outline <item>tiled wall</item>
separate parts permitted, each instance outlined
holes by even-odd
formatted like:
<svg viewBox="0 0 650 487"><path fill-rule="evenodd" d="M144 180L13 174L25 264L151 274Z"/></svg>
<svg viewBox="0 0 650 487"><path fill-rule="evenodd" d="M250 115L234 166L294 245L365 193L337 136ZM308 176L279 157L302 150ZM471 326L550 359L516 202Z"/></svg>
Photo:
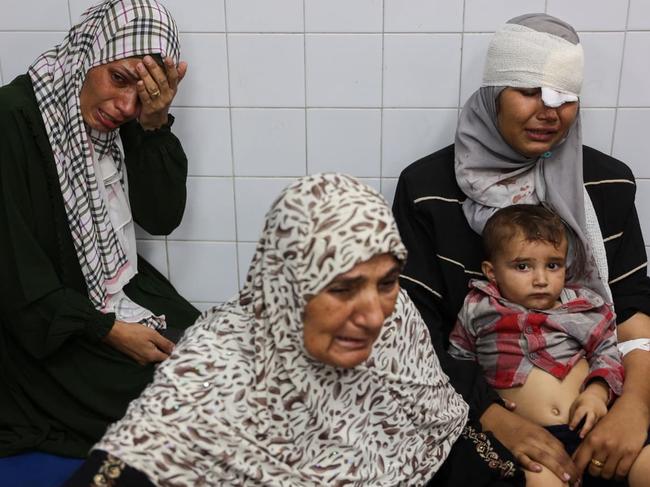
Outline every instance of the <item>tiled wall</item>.
<svg viewBox="0 0 650 487"><path fill-rule="evenodd" d="M391 200L399 171L410 162L452 142L459 108L479 83L489 34L507 19L521 13L544 11L569 21L579 30L586 53L586 73L582 110L585 142L630 164L638 177L638 204L646 239L650 243L650 164L646 161L650 114L650 0L162 0L176 17L182 36L183 57L191 66L175 102L176 130L190 158L189 199L183 224L166 239L139 234L140 251L171 279L179 291L202 308L229 298L243 282L265 212L277 192L296 176L318 171L344 171L365 179ZM0 81L7 82L24 70L37 54L57 43L91 0L0 0Z"/></svg>

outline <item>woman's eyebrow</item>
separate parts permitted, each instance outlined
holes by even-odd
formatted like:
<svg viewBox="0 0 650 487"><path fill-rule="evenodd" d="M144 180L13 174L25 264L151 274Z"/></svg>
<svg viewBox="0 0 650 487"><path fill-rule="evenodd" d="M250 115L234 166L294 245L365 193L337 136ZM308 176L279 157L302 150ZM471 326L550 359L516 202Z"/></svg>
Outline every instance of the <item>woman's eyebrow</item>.
<svg viewBox="0 0 650 487"><path fill-rule="evenodd" d="M363 281L364 277L362 276L340 276L336 278L331 282L331 285L338 284L342 284L351 285L356 284Z"/></svg>
<svg viewBox="0 0 650 487"><path fill-rule="evenodd" d="M383 278L385 279L386 278L391 277L395 274L399 274L400 270L400 269L399 265L395 264L391 269L386 272Z"/></svg>
<svg viewBox="0 0 650 487"><path fill-rule="evenodd" d="M353 276L346 276L345 274L335 278L332 282L332 284L337 283L345 283L350 284L363 281L367 277L362 275L357 276L351 275ZM392 267L386 272L384 274L380 279L384 279L388 277L392 277L393 274L398 274L400 270L397 264Z"/></svg>

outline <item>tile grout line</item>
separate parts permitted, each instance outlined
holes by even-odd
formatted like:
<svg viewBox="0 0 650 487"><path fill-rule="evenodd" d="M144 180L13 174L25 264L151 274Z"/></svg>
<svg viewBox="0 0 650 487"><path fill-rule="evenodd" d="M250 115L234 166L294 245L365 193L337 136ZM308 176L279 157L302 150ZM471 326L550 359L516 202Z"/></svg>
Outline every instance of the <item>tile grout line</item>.
<svg viewBox="0 0 650 487"><path fill-rule="evenodd" d="M380 121L379 154L379 185L380 193L383 194L384 186L383 180L384 158L383 144L384 128L384 118L385 86L384 82L385 72L385 15L386 17L385 8L385 0L382 0L381 6L382 10L382 25L381 48L380 77Z"/></svg>
<svg viewBox="0 0 650 487"><path fill-rule="evenodd" d="M351 110L362 110L377 109L410 111L425 110L457 110L459 106L452 106L359 106L308 106L307 109L324 110L336 110L340 111ZM187 109L208 110L213 109L224 110L231 108L241 110L305 110L303 106L286 107L256 106L234 106L230 107L224 105L220 106L172 105L173 109ZM618 108L616 105L591 105L582 107L582 108L595 110L612 109ZM648 109L649 105L641 105L637 106L627 106L624 108L643 109Z"/></svg>
<svg viewBox="0 0 650 487"><path fill-rule="evenodd" d="M71 28L73 24L72 15L72 10L70 4L70 0L67 0L68 11L69 27Z"/></svg>
<svg viewBox="0 0 650 487"><path fill-rule="evenodd" d="M231 67L229 46L228 17L227 0L223 0L224 14L225 45L226 51L227 78L228 90L228 114L230 129L230 135L231 175L231 181L233 196L233 216L235 235L234 244L235 242L235 261L237 289L241 288L240 278L239 257L239 227L236 194L235 166L234 143L234 133L232 110L232 96L231 73Z"/></svg>
<svg viewBox="0 0 650 487"><path fill-rule="evenodd" d="M623 73L623 69L625 62L626 47L627 43L628 33L627 29L629 25L630 7L631 0L628 0L627 5L625 31L623 39L621 60L619 68L618 86L615 111L614 112L614 119L610 143L610 149L609 154L613 155L616 136L616 132L619 112L620 108L620 102L621 92Z"/></svg>
<svg viewBox="0 0 650 487"><path fill-rule="evenodd" d="M463 7L461 23L461 36L460 55L459 66L458 89L458 98L456 110L456 122L457 124L460 117L462 94L463 65L465 33L466 11L466 0L463 0Z"/></svg>
<svg viewBox="0 0 650 487"><path fill-rule="evenodd" d="M308 107L307 98L308 94L307 93L308 88L307 79L307 44L306 21L306 0L302 0L303 16L303 61L304 105L304 137L305 175L309 174L309 157L308 134L308 116L307 105Z"/></svg>
<svg viewBox="0 0 650 487"><path fill-rule="evenodd" d="M298 36L305 34L331 36L342 36L346 35L361 36L377 35L383 33L377 31L355 32L346 31L336 32L302 32L292 31L283 32L262 31L258 32L227 32L232 36L285 36L289 35ZM493 34L495 30L480 30L466 31L450 30L448 31L389 31L384 33L388 36L397 35L428 36L433 35L445 36L463 34ZM67 34L69 30L49 29L31 29L27 28L19 29L0 29L0 34L30 34L34 33L41 34ZM223 31L193 31L183 30L178 33L184 35L196 35L215 36L227 34ZM603 34L601 33L618 33L626 31L624 29L594 29L590 30L581 30L577 33ZM650 28L638 28L629 30L632 32L650 32Z"/></svg>

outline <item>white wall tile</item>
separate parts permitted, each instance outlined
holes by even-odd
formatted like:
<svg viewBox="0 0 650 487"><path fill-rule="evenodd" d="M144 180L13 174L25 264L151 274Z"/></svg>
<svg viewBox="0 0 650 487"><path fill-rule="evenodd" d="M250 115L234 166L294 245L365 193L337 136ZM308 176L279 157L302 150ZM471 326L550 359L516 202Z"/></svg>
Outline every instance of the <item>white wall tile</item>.
<svg viewBox="0 0 650 487"><path fill-rule="evenodd" d="M463 12L463 0L385 0L385 32L462 32Z"/></svg>
<svg viewBox="0 0 650 487"><path fill-rule="evenodd" d="M382 32L382 0L305 0L305 32Z"/></svg>
<svg viewBox="0 0 650 487"><path fill-rule="evenodd" d="M50 49L63 40L65 33L61 32L0 32L0 63L1 63L3 79L9 82L19 75L26 73L28 68L40 54Z"/></svg>
<svg viewBox="0 0 650 487"><path fill-rule="evenodd" d="M162 0L161 3L168 9L175 21L180 32L225 32L224 9L224 0L191 0L191 7L186 0ZM98 0L68 0L70 8L70 14L73 24L77 22L84 11L88 8L98 3Z"/></svg>
<svg viewBox="0 0 650 487"><path fill-rule="evenodd" d="M585 70L583 86L581 96L582 105L588 107L609 107L616 106L618 94L618 76L622 60L624 33L580 33L581 40L585 53Z"/></svg>
<svg viewBox="0 0 650 487"><path fill-rule="evenodd" d="M303 9L302 0L226 0L228 32L303 32Z"/></svg>
<svg viewBox="0 0 650 487"><path fill-rule="evenodd" d="M262 34L258 35L238 34L229 34L230 85L231 89L231 101L233 106L262 107L304 107L304 39L302 35L290 34Z"/></svg>
<svg viewBox="0 0 650 487"><path fill-rule="evenodd" d="M545 0L465 0L465 32L493 32L502 25L512 18L526 13L545 12Z"/></svg>
<svg viewBox="0 0 650 487"><path fill-rule="evenodd" d="M225 32L224 7L224 0L192 0L190 5L187 0L163 0L164 4L169 10L176 22L180 32Z"/></svg>
<svg viewBox="0 0 650 487"><path fill-rule="evenodd" d="M633 29L637 30L646 29L650 29L650 0L630 0L628 24L628 29Z"/></svg>
<svg viewBox="0 0 650 487"><path fill-rule="evenodd" d="M226 43L225 34L187 34L180 34L180 41L182 48L181 58L188 63L188 71L181 83L176 97L173 105L186 106L217 107L228 105L228 89Z"/></svg>
<svg viewBox="0 0 650 487"><path fill-rule="evenodd" d="M186 208L181 225L169 236L170 239L181 240L235 240L235 216L232 180L228 178L189 177L187 183L187 192L188 196Z"/></svg>
<svg viewBox="0 0 650 487"><path fill-rule="evenodd" d="M235 243L184 242L168 241L170 279L180 294L190 301L197 302L222 302L231 298L238 290L237 277L236 250Z"/></svg>
<svg viewBox="0 0 650 487"><path fill-rule="evenodd" d="M306 170L305 127L305 114L304 109L232 109L234 159L235 163L235 174L245 176L295 176L304 175Z"/></svg>
<svg viewBox="0 0 650 487"><path fill-rule="evenodd" d="M650 32L632 32L627 34L621 82L621 89L619 102L621 106L646 106L650 105L650 84L648 81L650 77Z"/></svg>
<svg viewBox="0 0 650 487"><path fill-rule="evenodd" d="M98 2L95 0L68 0L69 9L70 13L71 24L76 25L79 21L81 16L86 10L92 6L96 5Z"/></svg>
<svg viewBox="0 0 650 487"><path fill-rule="evenodd" d="M307 105L314 107L379 107L381 103L381 35L368 34L346 35L323 35L313 34L306 36Z"/></svg>
<svg viewBox="0 0 650 487"><path fill-rule="evenodd" d="M643 234L644 242L650 242L650 181L646 180L637 180L636 203L641 228Z"/></svg>
<svg viewBox="0 0 650 487"><path fill-rule="evenodd" d="M272 203L280 193L282 189L295 180L295 178L235 178L236 207L238 227L238 241L257 242L261 234L264 223L264 218Z"/></svg>
<svg viewBox="0 0 650 487"><path fill-rule="evenodd" d="M563 20L571 25L577 30L625 30L626 23L628 0L547 0L547 13Z"/></svg>
<svg viewBox="0 0 650 487"><path fill-rule="evenodd" d="M457 109L385 109L384 112L382 144L383 145L382 176L387 177L397 177L407 165L422 157L446 146L453 142L457 120Z"/></svg>
<svg viewBox="0 0 650 487"><path fill-rule="evenodd" d="M176 118L173 131L181 142L188 158L188 174L196 176L225 176L232 175L232 161L229 113L227 109L211 108L184 108L176 107L171 110Z"/></svg>
<svg viewBox="0 0 650 487"><path fill-rule="evenodd" d="M614 124L616 113L615 109L596 109L582 108L581 112L583 139L583 143L608 154L611 152Z"/></svg>
<svg viewBox="0 0 650 487"><path fill-rule="evenodd" d="M461 36L453 34L414 34L410 35L392 34L385 36L384 47L384 105L390 107L449 107L458 105L458 99L461 44Z"/></svg>
<svg viewBox="0 0 650 487"><path fill-rule="evenodd" d="M307 115L308 173L335 171L347 173L359 177L380 177L380 156L381 114L380 110L370 109L309 109Z"/></svg>
<svg viewBox="0 0 650 487"><path fill-rule="evenodd" d="M631 168L637 178L650 178L650 164L648 164L648 151L645 143L648 139L648 127L650 127L650 108L642 109L619 109L615 129L613 150L612 155L628 164ZM648 208L650 211L650 204Z"/></svg>
<svg viewBox="0 0 650 487"><path fill-rule="evenodd" d="M58 30L67 31L70 27L67 0L50 0L46 1L38 0L27 0L15 1L7 0L8 5L2 5L2 15L0 15L0 30Z"/></svg>
<svg viewBox="0 0 650 487"><path fill-rule="evenodd" d="M382 178L381 185L381 192L384 197L387 201L392 208L393 201L398 179L396 178Z"/></svg>
<svg viewBox="0 0 650 487"><path fill-rule="evenodd" d="M168 271L166 242L163 240L159 241L151 240L137 240L137 253L152 265L165 276L169 277Z"/></svg>
<svg viewBox="0 0 650 487"><path fill-rule="evenodd" d="M487 52L489 43L493 34L464 34L463 43L462 66L460 105L463 106L467 100L481 85Z"/></svg>
<svg viewBox="0 0 650 487"><path fill-rule="evenodd" d="M240 288L245 284L246 276L247 276L252 259L255 253L257 243L249 242L238 242L238 264Z"/></svg>
<svg viewBox="0 0 650 487"><path fill-rule="evenodd" d="M360 182L368 186L373 189L379 193L381 193L381 179L379 178L364 178L361 177L357 178Z"/></svg>

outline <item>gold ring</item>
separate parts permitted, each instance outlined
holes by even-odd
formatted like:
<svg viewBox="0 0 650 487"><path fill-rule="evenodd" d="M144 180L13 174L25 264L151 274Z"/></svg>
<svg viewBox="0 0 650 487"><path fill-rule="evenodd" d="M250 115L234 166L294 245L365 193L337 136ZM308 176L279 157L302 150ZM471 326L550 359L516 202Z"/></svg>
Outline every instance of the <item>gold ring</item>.
<svg viewBox="0 0 650 487"><path fill-rule="evenodd" d="M601 468L606 464L602 461L600 461L596 459L592 458L590 461L590 463L594 466L598 468Z"/></svg>
<svg viewBox="0 0 650 487"><path fill-rule="evenodd" d="M160 96L161 92L158 89L153 92L150 93L150 95L152 98L156 98L156 97Z"/></svg>

